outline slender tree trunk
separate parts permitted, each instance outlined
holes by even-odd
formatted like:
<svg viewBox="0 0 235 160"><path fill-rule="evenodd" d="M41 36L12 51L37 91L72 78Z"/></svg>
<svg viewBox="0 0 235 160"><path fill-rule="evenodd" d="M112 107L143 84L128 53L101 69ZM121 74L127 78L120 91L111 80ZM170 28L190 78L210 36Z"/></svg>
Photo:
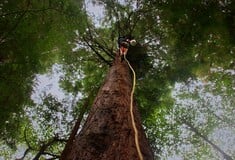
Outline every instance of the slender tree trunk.
<svg viewBox="0 0 235 160"><path fill-rule="evenodd" d="M80 133L76 137L71 145L72 145L71 150L64 156L63 160L139 160L134 137L134 132L131 120L130 107L130 98L132 86L132 78L130 70L126 62L125 61L121 62L119 58L116 58L106 78L104 85L100 89L91 109L88 117ZM138 130L138 138L141 150L144 160L153 160L153 154L148 143L143 129L141 123L140 116L137 109L135 102L133 107L136 126Z"/></svg>
<svg viewBox="0 0 235 160"><path fill-rule="evenodd" d="M225 160L233 160L231 156L230 156L226 153L218 146L208 139L207 136L206 136L202 134L191 124L185 120L182 120L183 123L187 125L190 129L192 131L197 135L200 137L214 148L217 152L221 153L221 154Z"/></svg>
<svg viewBox="0 0 235 160"><path fill-rule="evenodd" d="M81 109L75 124L70 134L69 139L68 139L63 151L61 155L61 159L66 159L68 153L69 153L73 146L73 142L80 126L82 120L84 116L86 109L87 106L89 101L89 97L88 97L85 102L82 108L83 109Z"/></svg>

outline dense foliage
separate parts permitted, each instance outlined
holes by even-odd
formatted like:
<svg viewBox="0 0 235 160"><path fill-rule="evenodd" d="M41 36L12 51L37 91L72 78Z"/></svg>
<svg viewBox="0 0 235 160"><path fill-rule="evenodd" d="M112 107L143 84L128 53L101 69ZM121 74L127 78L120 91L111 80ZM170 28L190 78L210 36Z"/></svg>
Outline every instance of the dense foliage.
<svg viewBox="0 0 235 160"><path fill-rule="evenodd" d="M104 11L99 24L93 22L94 18L89 10L91 6L91 1L61 0L46 0L42 1L30 0L6 0L0 3L0 142L0 158L11 159L15 157L29 159L42 157L47 158L58 158L75 121L86 110L87 112L115 56L117 35L132 34L141 45L145 56L144 60L135 67L138 74L137 87L135 95L141 113L143 124L156 157L162 159L223 159L235 159L235 154L234 98L235 90L235 3L231 0L215 0L211 1L201 0L171 0L167 1L163 0L146 1L142 0L117 1L107 0L96 0L92 2L98 9Z"/></svg>

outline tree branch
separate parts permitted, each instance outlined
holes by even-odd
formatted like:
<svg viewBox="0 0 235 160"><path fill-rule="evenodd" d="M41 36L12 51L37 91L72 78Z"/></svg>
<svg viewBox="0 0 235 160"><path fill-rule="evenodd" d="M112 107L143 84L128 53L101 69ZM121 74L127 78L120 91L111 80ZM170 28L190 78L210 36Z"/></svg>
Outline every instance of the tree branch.
<svg viewBox="0 0 235 160"><path fill-rule="evenodd" d="M27 145L29 149L33 149L33 148L30 144L27 139L26 128L24 130L24 138Z"/></svg>
<svg viewBox="0 0 235 160"><path fill-rule="evenodd" d="M0 44L1 44L5 41L9 34L15 30L19 24L20 22L26 14L26 13L35 12L42 12L50 10L52 10L56 11L60 13L64 13L62 11L56 8L51 7L40 9L28 9L19 11L15 11L3 14L0 15L0 17L5 16L3 17L11 15L20 14L20 16L18 20L17 20L15 24L5 35L3 34L4 35L0 37ZM28 1L28 4L27 9L30 3Z"/></svg>
<svg viewBox="0 0 235 160"><path fill-rule="evenodd" d="M43 144L40 148L40 149L36 155L33 159L34 160L38 160L39 159L41 155L46 154L48 154L48 152L45 152L47 148L57 142L65 141L61 139L60 139L56 136L54 137L46 143Z"/></svg>
<svg viewBox="0 0 235 160"><path fill-rule="evenodd" d="M2 37L0 37L0 45L3 43L10 33L14 31L16 29L20 22L26 14L27 13L27 9L26 11L25 9L19 17L15 24L15 26L14 24L12 28L10 28L10 29L4 36L4 33ZM27 7L25 8L28 8L30 4L30 0L27 0Z"/></svg>
<svg viewBox="0 0 235 160"><path fill-rule="evenodd" d="M43 12L49 10L54 10L60 12L62 12L58 10L58 9L50 7L47 8L39 9L30 9L24 10L14 11L3 14L0 15L0 17L5 17L10 15L21 14L25 12Z"/></svg>
<svg viewBox="0 0 235 160"><path fill-rule="evenodd" d="M183 119L181 119L182 122L189 127L191 131L192 131L198 136L208 143L209 144L217 151L222 154L222 157L223 155L224 159L229 160L233 160L231 156L230 156L226 153L218 146L211 141L204 135L199 132L191 123L187 122L187 120Z"/></svg>
<svg viewBox="0 0 235 160"><path fill-rule="evenodd" d="M97 46L99 48L103 51L110 57L113 59L116 57L112 54L111 55L112 51L113 50L110 50L106 47L104 45L100 45L102 44L100 43L96 40L93 40L93 41Z"/></svg>
<svg viewBox="0 0 235 160"><path fill-rule="evenodd" d="M88 47L90 47L93 52L103 61L110 66L111 66L111 63L107 60L95 49L93 45L89 44L89 43L86 39L85 41L85 37L84 40L86 43Z"/></svg>
<svg viewBox="0 0 235 160"><path fill-rule="evenodd" d="M4 33L2 37L0 37L0 44L1 44L5 41L9 34L15 30L19 24L21 20L22 20L25 15L27 11L24 11L20 16L12 28L10 28L10 29L4 36Z"/></svg>
<svg viewBox="0 0 235 160"><path fill-rule="evenodd" d="M97 32L94 31L96 30L92 30L90 25L88 21L86 21L87 26L87 30L86 35L82 37L83 41L85 41L85 42L90 49L95 52L96 55L103 61L110 66L111 66L111 63L102 56L97 50L94 45L90 44L89 42L93 43L98 46L96 47L98 48L104 52L105 54L113 59L115 58L113 54L112 56L113 51L107 47L106 47L100 43L94 38L94 34L97 34L98 36Z"/></svg>
<svg viewBox="0 0 235 160"><path fill-rule="evenodd" d="M16 158L16 160L23 160L29 152L31 149L32 148L27 148L24 153L22 157L20 158Z"/></svg>

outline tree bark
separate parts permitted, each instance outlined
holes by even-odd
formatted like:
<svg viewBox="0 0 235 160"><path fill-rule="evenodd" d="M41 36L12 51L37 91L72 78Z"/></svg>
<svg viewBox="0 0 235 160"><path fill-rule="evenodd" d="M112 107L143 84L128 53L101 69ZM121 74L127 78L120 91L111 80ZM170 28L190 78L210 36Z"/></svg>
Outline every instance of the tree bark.
<svg viewBox="0 0 235 160"><path fill-rule="evenodd" d="M71 150L67 152L65 158L61 158L64 160L132 160L139 160L134 137L134 132L131 120L130 107L130 99L132 87L132 75L128 66L126 62L116 58L106 78L104 85L100 89L91 109L88 117L80 133L76 137L71 145L72 145ZM143 129L141 123L140 116L135 103L134 104L133 109L136 126L138 130L138 138L141 150L144 160L153 160L153 154L149 145Z"/></svg>

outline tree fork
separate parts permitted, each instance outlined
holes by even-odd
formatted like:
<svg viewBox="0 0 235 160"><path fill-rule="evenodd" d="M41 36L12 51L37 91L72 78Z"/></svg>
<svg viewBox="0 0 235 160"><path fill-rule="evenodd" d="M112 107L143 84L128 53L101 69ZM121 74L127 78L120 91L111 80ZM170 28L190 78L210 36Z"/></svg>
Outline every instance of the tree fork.
<svg viewBox="0 0 235 160"><path fill-rule="evenodd" d="M100 89L96 98L95 99L92 107L88 117L80 133L76 137L72 144L70 152L62 159L71 160L125 160L129 159L134 160L139 160L139 158L135 144L134 131L132 126L130 110L130 99L132 87L132 79L130 70L128 65L124 60L122 63L118 54L107 76L103 86ZM135 120L136 127L138 131L138 138L141 152L144 160L153 160L153 153L148 142L141 124L140 116L137 109L135 102L133 105L133 109Z"/></svg>

